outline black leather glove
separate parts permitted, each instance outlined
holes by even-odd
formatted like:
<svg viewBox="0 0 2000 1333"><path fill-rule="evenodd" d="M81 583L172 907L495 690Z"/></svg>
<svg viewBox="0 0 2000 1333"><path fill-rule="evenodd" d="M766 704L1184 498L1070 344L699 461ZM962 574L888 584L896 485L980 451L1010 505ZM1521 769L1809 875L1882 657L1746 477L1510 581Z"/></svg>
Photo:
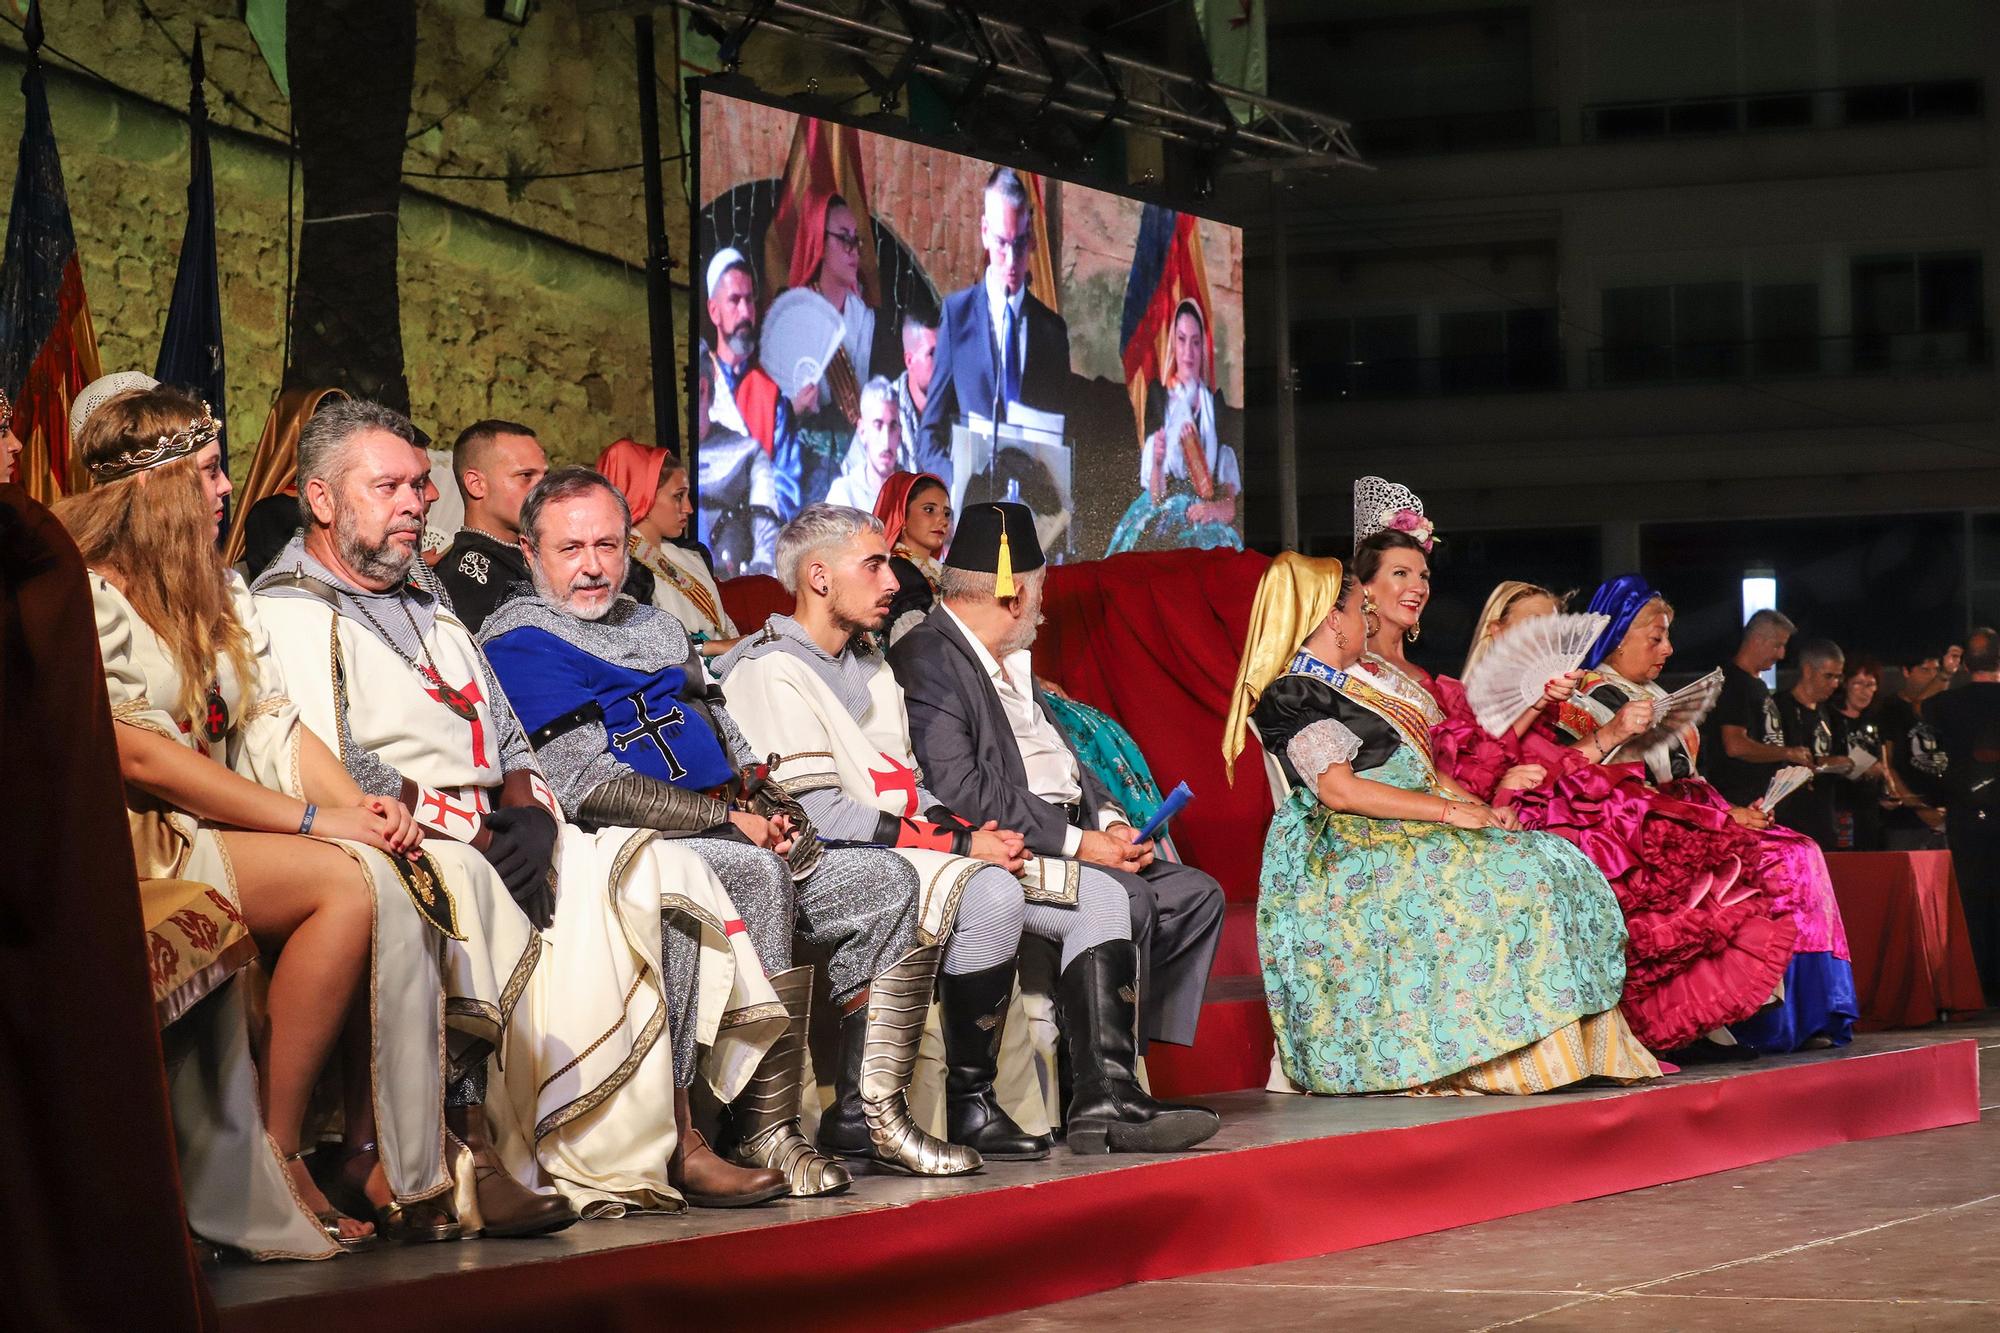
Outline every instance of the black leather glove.
<svg viewBox="0 0 2000 1333"><path fill-rule="evenodd" d="M538 929L545 929L552 923L554 908L554 883L553 860L558 830L555 819L539 806L508 806L485 816L485 826L492 836L484 854L504 882L512 898Z"/></svg>

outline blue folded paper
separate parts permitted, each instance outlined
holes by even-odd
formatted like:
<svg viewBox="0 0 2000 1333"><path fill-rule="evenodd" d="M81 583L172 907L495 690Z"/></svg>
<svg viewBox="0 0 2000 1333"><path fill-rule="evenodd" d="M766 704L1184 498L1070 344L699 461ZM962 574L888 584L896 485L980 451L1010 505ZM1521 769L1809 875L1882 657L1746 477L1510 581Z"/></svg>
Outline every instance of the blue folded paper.
<svg viewBox="0 0 2000 1333"><path fill-rule="evenodd" d="M1143 842L1155 838L1165 825L1191 802L1195 796L1183 780L1172 790L1139 832L1138 840Z"/></svg>

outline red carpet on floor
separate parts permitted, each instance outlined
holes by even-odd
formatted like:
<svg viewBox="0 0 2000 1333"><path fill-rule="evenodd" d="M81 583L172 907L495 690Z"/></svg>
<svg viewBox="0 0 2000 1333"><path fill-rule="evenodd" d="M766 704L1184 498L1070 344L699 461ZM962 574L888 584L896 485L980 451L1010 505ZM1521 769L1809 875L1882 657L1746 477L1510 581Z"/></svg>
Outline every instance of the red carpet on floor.
<svg viewBox="0 0 2000 1333"><path fill-rule="evenodd" d="M1430 1123L1168 1159L1128 1168L746 1230L228 1309L224 1326L235 1330L421 1327L428 1333L717 1325L734 1329L917 1329L1065 1300L1124 1284L1317 1255L1725 1170L1839 1143L1976 1121L1978 1114L1976 1043L1961 1042L1825 1060L1599 1098L1548 1096L1502 1110Z"/></svg>

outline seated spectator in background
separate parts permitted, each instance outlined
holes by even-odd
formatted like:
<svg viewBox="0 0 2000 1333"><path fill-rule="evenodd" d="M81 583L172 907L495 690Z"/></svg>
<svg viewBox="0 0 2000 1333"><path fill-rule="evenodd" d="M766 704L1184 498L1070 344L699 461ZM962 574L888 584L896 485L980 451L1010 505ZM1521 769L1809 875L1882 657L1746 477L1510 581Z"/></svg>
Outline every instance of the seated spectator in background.
<svg viewBox="0 0 2000 1333"><path fill-rule="evenodd" d="M735 434L754 438L770 461L779 519L788 519L801 506L801 416L813 413L820 403L817 383L801 387L795 400L783 397L775 381L756 362L759 323L755 277L747 259L735 248L723 248L712 257L707 268L707 309L717 340L711 349L704 345L718 379L709 410L716 423Z"/></svg>
<svg viewBox="0 0 2000 1333"><path fill-rule="evenodd" d="M1844 666L1844 655L1838 645L1826 640L1812 640L1802 645L1796 654L1797 672L1794 685L1776 698L1786 748L1804 750L1815 776L1806 786L1788 797L1775 812L1780 824L1811 837L1825 851L1836 849L1838 789L1854 765L1844 750L1835 747L1833 720L1827 704L1839 686Z"/></svg>
<svg viewBox="0 0 2000 1333"><path fill-rule="evenodd" d="M1944 776L1947 805L1946 828L1972 944L1983 987L1989 997L2000 995L2000 649L1991 635L1967 649L1964 659L1968 685L1931 700L1924 709L1948 762Z"/></svg>
<svg viewBox="0 0 2000 1333"><path fill-rule="evenodd" d="M523 500L548 470L547 458L532 427L489 417L463 429L451 449L453 470L465 509L464 524L434 568L464 626L476 634L496 606L516 588L529 582L528 566L520 548L520 516Z"/></svg>
<svg viewBox="0 0 2000 1333"><path fill-rule="evenodd" d="M813 968L793 965L795 932L825 951L832 1001L843 1010L865 995L876 976L917 947L918 874L886 848L823 848L802 809L780 783L758 774L759 762L711 687L684 628L670 613L606 592L620 584L631 523L621 495L597 472L572 466L551 473L526 501L524 527L537 596L511 599L490 619L482 644L528 733L561 806L583 824L658 829L701 858L723 883L787 1012L787 1034L767 1051L733 1110L733 1134L718 1145L742 1166L776 1170L780 1186L799 1196L833 1195L848 1188L848 1171L811 1147L798 1130ZM667 936L668 993L680 1003L669 1019L675 1038L674 1080L683 1120L696 1065L692 1005L697 954L694 938L672 929ZM769 1197L759 1171L733 1172L704 1154L708 1178L691 1202L742 1203Z"/></svg>
<svg viewBox="0 0 2000 1333"><path fill-rule="evenodd" d="M900 410L891 381L879 376L870 379L861 391L859 413L846 455L826 494L826 502L872 512L884 486L896 471L901 451Z"/></svg>
<svg viewBox="0 0 2000 1333"><path fill-rule="evenodd" d="M686 630L704 658L720 656L740 635L724 604L704 546L686 540L693 511L687 467L668 450L627 440L617 441L599 457L598 468L624 498L633 517L626 546L630 565L623 589L636 600L667 612ZM632 576L631 569L643 574L643 585Z"/></svg>
<svg viewBox="0 0 2000 1333"><path fill-rule="evenodd" d="M1776 610L1761 610L1749 618L1736 656L1722 666L1725 678L1719 700L1704 724L1700 755L1702 773L1733 806L1748 806L1763 795L1773 774L1788 764L1808 764L1810 755L1805 749L1786 745L1782 715L1770 691L1759 676L1783 659L1795 625Z"/></svg>

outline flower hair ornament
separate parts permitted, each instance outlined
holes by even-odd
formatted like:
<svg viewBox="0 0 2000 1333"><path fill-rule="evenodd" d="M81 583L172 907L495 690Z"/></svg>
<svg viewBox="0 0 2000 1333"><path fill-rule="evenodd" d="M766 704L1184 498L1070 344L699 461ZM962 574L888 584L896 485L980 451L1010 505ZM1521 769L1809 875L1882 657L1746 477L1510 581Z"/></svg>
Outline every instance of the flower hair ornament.
<svg viewBox="0 0 2000 1333"><path fill-rule="evenodd" d="M1425 516L1422 500L1405 486L1374 476L1366 476L1357 480L1353 489L1353 525L1356 545L1375 533L1386 530L1402 531L1411 535L1427 554L1432 550L1435 538L1433 523Z"/></svg>
<svg viewBox="0 0 2000 1333"><path fill-rule="evenodd" d="M191 456L219 438L219 427L207 404L203 402L200 416L171 433L158 436L155 443L127 449L112 457L88 465L97 485L111 482Z"/></svg>

